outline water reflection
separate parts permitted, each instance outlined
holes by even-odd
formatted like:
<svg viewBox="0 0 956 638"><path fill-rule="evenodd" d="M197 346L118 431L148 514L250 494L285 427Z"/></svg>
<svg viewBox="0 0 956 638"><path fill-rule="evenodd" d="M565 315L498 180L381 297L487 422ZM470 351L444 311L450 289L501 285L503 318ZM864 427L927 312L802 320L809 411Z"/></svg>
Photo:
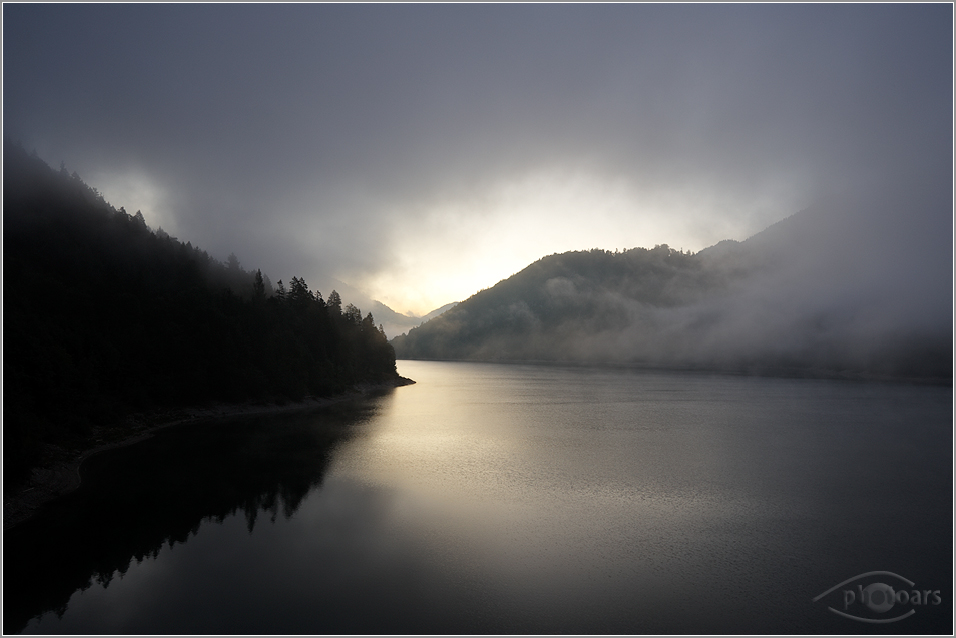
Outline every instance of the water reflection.
<svg viewBox="0 0 956 638"><path fill-rule="evenodd" d="M106 589L115 575L126 575L132 562L157 557L165 545L171 548L197 534L203 521L220 522L240 513L248 534L265 518L273 522L280 516L288 518L297 512L307 494L321 484L335 448L375 411L375 402L339 404L320 412L266 416L171 428L142 443L92 457L83 467L84 484L78 491L52 504L34 519L4 533L4 633L22 632L29 620L51 610L62 616L72 595L96 583Z"/></svg>
<svg viewBox="0 0 956 638"><path fill-rule="evenodd" d="M6 623L14 631L32 614L69 604L61 619L50 613L27 621L24 633L446 634L815 633L893 632L950 633L952 597L905 620L906 625L877 628L841 618L812 602L812 596L855 574L882 568L903 575L924 587L941 590L952 579L951 389L489 364L401 362L402 373L418 381L336 421L276 419L194 432L101 459L84 500L59 508L58 514L6 546ZM105 481L106 473L150 478L146 486ZM177 466L187 446L197 461ZM29 549L10 571L21 546ZM27 582L30 595L11 590Z"/></svg>

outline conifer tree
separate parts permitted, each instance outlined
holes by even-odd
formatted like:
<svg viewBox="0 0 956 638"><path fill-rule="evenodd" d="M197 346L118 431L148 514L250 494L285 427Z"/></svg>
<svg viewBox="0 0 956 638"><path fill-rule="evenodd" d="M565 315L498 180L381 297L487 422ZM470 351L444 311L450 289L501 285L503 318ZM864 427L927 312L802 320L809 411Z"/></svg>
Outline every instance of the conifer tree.
<svg viewBox="0 0 956 638"><path fill-rule="evenodd" d="M261 269L257 269L253 285L253 295L254 299L260 300L264 298L265 294L265 288L263 278L261 273Z"/></svg>
<svg viewBox="0 0 956 638"><path fill-rule="evenodd" d="M341 313L341 298L338 292L333 289L329 296L327 303L328 308L332 313L337 315Z"/></svg>

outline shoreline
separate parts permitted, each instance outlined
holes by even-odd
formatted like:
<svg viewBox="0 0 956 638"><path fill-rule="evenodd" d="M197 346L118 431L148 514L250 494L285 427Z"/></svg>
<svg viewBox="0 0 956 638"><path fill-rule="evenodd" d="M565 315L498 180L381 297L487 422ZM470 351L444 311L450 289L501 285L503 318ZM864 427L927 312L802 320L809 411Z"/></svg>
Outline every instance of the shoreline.
<svg viewBox="0 0 956 638"><path fill-rule="evenodd" d="M116 425L97 428L93 431L94 446L80 450L68 450L58 446L48 445L46 451L53 462L33 469L27 480L13 487L14 493L4 493L3 514L3 531L7 530L28 520L46 504L79 488L81 481L80 469L84 461L97 453L128 446L152 437L162 429L187 423L199 423L239 416L249 416L320 409L334 404L367 396L375 391L415 384L413 380L401 376L393 381L377 383L359 383L344 393L330 397L308 397L300 401L283 403L212 404L204 407L177 408L161 412L129 415L122 423L122 432L117 438Z"/></svg>
<svg viewBox="0 0 956 638"><path fill-rule="evenodd" d="M683 373L776 379L818 380L911 385L953 387L954 378L950 376L909 376L873 373L874 372L801 367L772 367L669 365L640 362L588 361L541 359L444 359L423 357L419 358L397 357L398 361L426 361L456 363L468 363L541 366L639 371L640 372Z"/></svg>

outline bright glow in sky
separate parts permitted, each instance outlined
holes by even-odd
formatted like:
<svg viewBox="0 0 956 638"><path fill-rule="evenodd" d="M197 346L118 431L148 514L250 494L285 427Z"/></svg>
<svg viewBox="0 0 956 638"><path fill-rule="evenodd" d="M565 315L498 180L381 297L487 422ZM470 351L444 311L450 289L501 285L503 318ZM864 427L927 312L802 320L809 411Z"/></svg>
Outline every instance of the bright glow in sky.
<svg viewBox="0 0 956 638"><path fill-rule="evenodd" d="M466 298L553 252L667 245L695 251L724 239L742 239L809 205L830 190L940 173L952 179L952 5L943 4L366 4L6 3L4 7L4 133L58 168L61 161L113 203L222 260L234 252L247 270L259 268L274 282L300 276L313 283L338 278L401 311L420 313Z"/></svg>
<svg viewBox="0 0 956 638"><path fill-rule="evenodd" d="M170 206L168 194L144 170L129 170L123 173L111 172L95 173L84 177L84 181L98 189L103 195L105 200L117 208L124 207L129 214L133 214L138 210L142 213L148 226L154 230L161 228L170 235L177 236L177 219Z"/></svg>
<svg viewBox="0 0 956 638"><path fill-rule="evenodd" d="M697 251L725 238L743 239L804 206L792 189L777 188L755 201L731 201L714 193L686 189L681 192L640 191L626 178L610 179L586 172L553 169L537 171L518 179L491 185L467 199L436 199L398 212L392 234L394 258L390 268L360 280L359 286L394 309L419 316L450 301L460 301L516 273L543 256L567 251L597 248L611 250L667 244L676 249Z"/></svg>

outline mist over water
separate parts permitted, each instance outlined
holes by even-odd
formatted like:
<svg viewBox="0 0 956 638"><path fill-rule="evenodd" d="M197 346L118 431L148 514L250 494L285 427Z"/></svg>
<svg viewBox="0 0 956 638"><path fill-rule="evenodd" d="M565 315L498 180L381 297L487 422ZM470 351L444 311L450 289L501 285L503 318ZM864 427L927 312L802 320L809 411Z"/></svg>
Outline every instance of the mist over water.
<svg viewBox="0 0 956 638"><path fill-rule="evenodd" d="M285 486L259 502L235 493L165 543L69 598L59 617L50 610L27 622L26 633L707 633L796 632L869 633L874 627L838 617L810 599L847 578L870 570L887 569L944 594L942 605L926 607L885 631L948 631L953 602L946 586L951 576L951 388L560 367L400 361L398 371L419 381L373 400L352 419L340 413L309 471L307 442L334 424L321 414L280 417L243 428L216 426L215 437L181 428L124 451L144 462L170 445L189 450L190 437L224 438L240 450L282 446L268 437L274 431L299 450L293 482L288 470L274 470ZM47 548L7 535L4 604L10 619L13 574L50 581L52 564L39 576L30 567ZM142 479L128 496L123 516L136 521L170 486ZM62 514L34 527L25 537L41 539L52 519L70 539L70 517ZM104 500L116 479L103 474L83 498ZM209 465L206 454L180 464L184 478ZM78 545L95 563L102 550ZM196 483L214 503L216 490ZM81 522L96 531L96 519Z"/></svg>
<svg viewBox="0 0 956 638"><path fill-rule="evenodd" d="M437 318L393 340L399 358L492 361L557 361L584 363L617 363L796 376L917 379L949 384L952 370L952 198L944 180L896 181L870 185L868 192L839 190L741 242L726 240L692 255L665 245L614 252L594 249L556 254L541 258L512 277L478 293Z"/></svg>

